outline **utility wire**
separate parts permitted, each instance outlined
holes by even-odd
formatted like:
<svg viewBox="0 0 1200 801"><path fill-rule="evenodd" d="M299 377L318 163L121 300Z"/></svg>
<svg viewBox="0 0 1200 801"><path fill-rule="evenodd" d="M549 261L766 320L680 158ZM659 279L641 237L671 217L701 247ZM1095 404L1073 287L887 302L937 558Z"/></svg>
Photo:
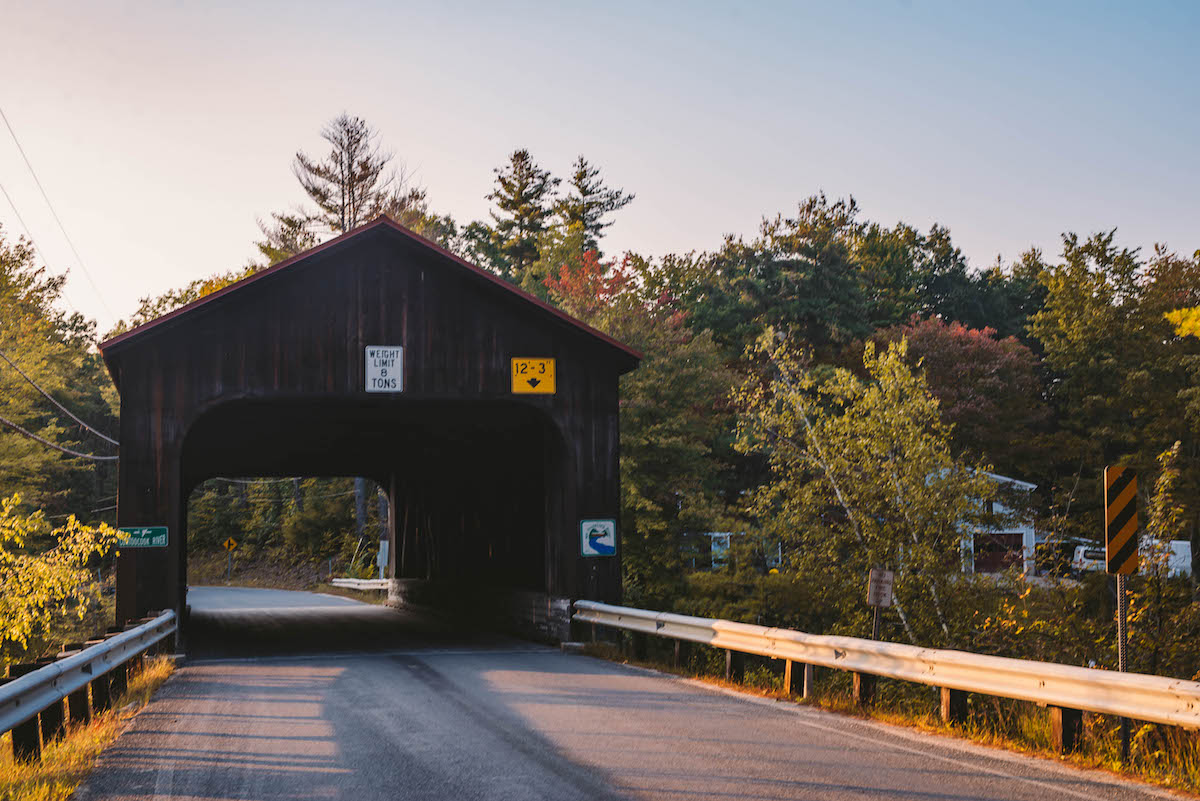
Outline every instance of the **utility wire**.
<svg viewBox="0 0 1200 801"><path fill-rule="evenodd" d="M83 453L67 448L45 439L33 433L4 417L0 416L0 423L27 437L44 445L72 456L98 461L117 461L119 456L102 456Z"/></svg>
<svg viewBox="0 0 1200 801"><path fill-rule="evenodd" d="M52 204L29 159L19 141L7 117L0 107L0 117L4 122L14 142L42 195L45 202L75 257L101 303L112 319L116 320L116 316L112 311L87 268Z"/></svg>
<svg viewBox="0 0 1200 801"><path fill-rule="evenodd" d="M32 387L69 417L88 431L111 444L119 447L119 442L97 430L78 417L55 399L43 389L0 349L0 357L22 376Z"/></svg>
<svg viewBox="0 0 1200 801"><path fill-rule="evenodd" d="M14 215L24 231L26 236L33 248L44 264L48 267L50 266L43 250L38 246L30 228L21 215L15 203L5 188L0 182L0 192L5 198L12 210ZM64 293L68 295L68 306L73 306L77 307L77 304L71 302L69 297L70 293L69 289L64 285Z"/></svg>

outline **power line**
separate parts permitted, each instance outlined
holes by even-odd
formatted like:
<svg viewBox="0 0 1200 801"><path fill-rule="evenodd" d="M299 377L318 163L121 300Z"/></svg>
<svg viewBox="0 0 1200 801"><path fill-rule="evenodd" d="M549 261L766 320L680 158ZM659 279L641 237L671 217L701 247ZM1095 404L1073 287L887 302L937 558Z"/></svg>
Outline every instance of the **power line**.
<svg viewBox="0 0 1200 801"><path fill-rule="evenodd" d="M29 159L19 141L7 117L0 107L0 117L4 122L15 144L41 193L44 200L70 248L101 303L110 316L115 320L116 316L108 305L91 275L52 204Z"/></svg>
<svg viewBox="0 0 1200 801"><path fill-rule="evenodd" d="M119 447L119 442L97 430L79 418L45 391L0 349L0 357L22 376L31 386L60 410L85 429L111 444Z"/></svg>
<svg viewBox="0 0 1200 801"><path fill-rule="evenodd" d="M119 456L102 456L83 453L67 448L45 439L33 433L4 417L0 416L0 423L12 429L22 435L44 445L72 456L98 461L117 461Z"/></svg>
<svg viewBox="0 0 1200 801"><path fill-rule="evenodd" d="M42 262L49 268L49 264L44 252L37 244L31 229L22 217L15 203L1 182L0 182L0 194L3 194L34 250L41 258ZM68 306L78 306L76 304L68 302ZM68 292L64 283L64 292Z"/></svg>

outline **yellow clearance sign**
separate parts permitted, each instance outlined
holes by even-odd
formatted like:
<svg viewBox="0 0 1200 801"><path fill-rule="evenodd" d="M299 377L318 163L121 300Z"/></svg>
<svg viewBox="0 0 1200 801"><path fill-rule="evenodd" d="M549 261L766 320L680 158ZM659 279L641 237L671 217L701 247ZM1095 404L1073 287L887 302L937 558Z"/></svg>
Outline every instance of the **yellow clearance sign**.
<svg viewBox="0 0 1200 801"><path fill-rule="evenodd" d="M554 394L556 390L556 381L555 358L533 358L522 357L511 359L512 392L516 394Z"/></svg>

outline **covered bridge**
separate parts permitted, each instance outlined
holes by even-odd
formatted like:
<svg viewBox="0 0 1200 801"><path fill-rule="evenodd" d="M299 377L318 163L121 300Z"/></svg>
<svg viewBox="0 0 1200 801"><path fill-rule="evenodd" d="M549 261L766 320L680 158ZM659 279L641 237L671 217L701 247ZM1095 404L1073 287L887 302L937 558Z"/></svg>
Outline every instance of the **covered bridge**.
<svg viewBox="0 0 1200 801"><path fill-rule="evenodd" d="M118 526L145 529L122 546L117 569L117 618L120 623L154 609L185 607L187 586L187 499L195 487L212 477L363 476L379 482L390 498L389 596L394 602L460 606L482 603L513 626L564 636L568 599L620 599L618 378L638 365L640 354L394 223L384 217L101 344L101 351L121 396Z"/></svg>

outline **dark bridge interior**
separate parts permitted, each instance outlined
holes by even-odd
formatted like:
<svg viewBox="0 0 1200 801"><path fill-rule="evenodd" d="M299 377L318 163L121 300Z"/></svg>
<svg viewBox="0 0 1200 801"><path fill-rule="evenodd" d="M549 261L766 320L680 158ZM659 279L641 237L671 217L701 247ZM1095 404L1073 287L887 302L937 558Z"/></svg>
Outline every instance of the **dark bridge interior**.
<svg viewBox="0 0 1200 801"><path fill-rule="evenodd" d="M202 416L187 433L181 462L185 497L204 480L217 476L366 476L378 482L388 495L393 543L390 575L405 581L410 603L463 606L486 588L548 592L547 565L550 524L561 507L562 445L553 425L538 409L501 401L373 402L359 399L309 397L286 401L225 403Z"/></svg>

